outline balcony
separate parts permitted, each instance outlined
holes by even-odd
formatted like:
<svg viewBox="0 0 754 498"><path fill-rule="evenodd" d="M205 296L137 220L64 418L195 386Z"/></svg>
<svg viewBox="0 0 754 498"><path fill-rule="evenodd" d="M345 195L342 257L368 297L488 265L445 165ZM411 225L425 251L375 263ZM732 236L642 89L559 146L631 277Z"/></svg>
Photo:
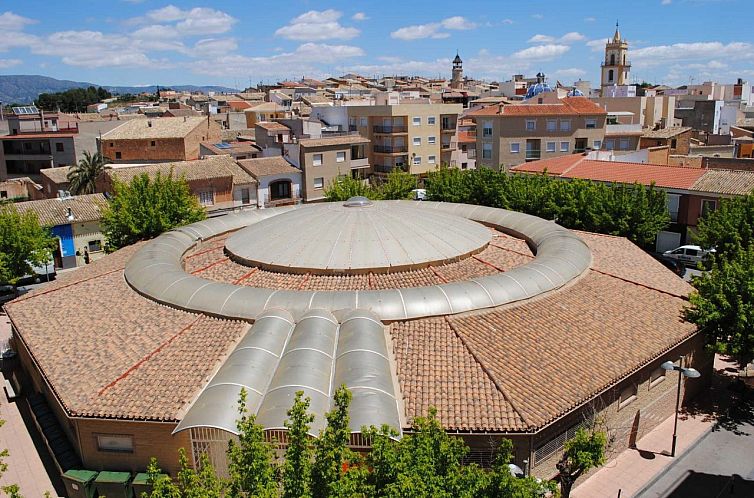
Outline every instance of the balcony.
<svg viewBox="0 0 754 498"><path fill-rule="evenodd" d="M607 135L640 135L644 132L641 124L607 124L605 130Z"/></svg>
<svg viewBox="0 0 754 498"><path fill-rule="evenodd" d="M525 159L525 160L529 161L538 160L541 158L541 150L535 150L531 149L533 150L526 150Z"/></svg>
<svg viewBox="0 0 754 498"><path fill-rule="evenodd" d="M404 153L408 152L408 145L374 145L374 153L381 154L397 154Z"/></svg>
<svg viewBox="0 0 754 498"><path fill-rule="evenodd" d="M444 151L454 150L455 148L453 144L451 143L442 143L441 146L441 150Z"/></svg>
<svg viewBox="0 0 754 498"><path fill-rule="evenodd" d="M407 126L399 125L392 125L388 126L388 125L381 126L373 126L373 132L379 134L403 134L407 133Z"/></svg>
<svg viewBox="0 0 754 498"><path fill-rule="evenodd" d="M369 162L368 158L364 157L362 158L351 158L350 165L351 169L369 168Z"/></svg>
<svg viewBox="0 0 754 498"><path fill-rule="evenodd" d="M302 200L301 196L297 194L293 194L289 197L276 198L272 198L269 194L264 193L262 197L263 203L262 203L265 208L281 206L300 204Z"/></svg>

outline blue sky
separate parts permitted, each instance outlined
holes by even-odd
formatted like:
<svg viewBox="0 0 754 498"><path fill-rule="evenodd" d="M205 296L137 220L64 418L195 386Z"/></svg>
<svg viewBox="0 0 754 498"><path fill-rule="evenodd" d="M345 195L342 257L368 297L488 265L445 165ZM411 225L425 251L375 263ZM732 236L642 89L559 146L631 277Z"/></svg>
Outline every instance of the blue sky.
<svg viewBox="0 0 754 498"><path fill-rule="evenodd" d="M249 85L305 75L319 78L353 71L366 75L413 74L450 76L450 61L459 50L467 75L489 80L506 80L516 73L531 75L543 70L552 80L570 83L579 78L599 83L599 67L606 39L612 35L617 17L623 36L629 40L633 79L677 85L712 79L728 83L739 77L754 81L754 38L751 31L751 0L720 0L550 1L528 2L488 1L313 1L253 2L246 0L209 1L109 0L0 0L0 74L39 74L106 85L195 84Z"/></svg>

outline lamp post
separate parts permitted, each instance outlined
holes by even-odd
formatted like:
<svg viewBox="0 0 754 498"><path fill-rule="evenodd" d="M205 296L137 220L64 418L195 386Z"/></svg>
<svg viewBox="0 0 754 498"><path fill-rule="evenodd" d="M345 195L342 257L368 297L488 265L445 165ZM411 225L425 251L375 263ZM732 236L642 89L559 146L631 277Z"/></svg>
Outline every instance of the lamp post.
<svg viewBox="0 0 754 498"><path fill-rule="evenodd" d="M702 375L694 368L685 368L680 366L680 360L679 365L675 365L672 361L666 361L660 366L667 371L675 371L679 372L677 390L674 425L671 450L671 457L675 456L677 437L677 432L678 414L680 403L680 397L681 381L682 377L697 378Z"/></svg>

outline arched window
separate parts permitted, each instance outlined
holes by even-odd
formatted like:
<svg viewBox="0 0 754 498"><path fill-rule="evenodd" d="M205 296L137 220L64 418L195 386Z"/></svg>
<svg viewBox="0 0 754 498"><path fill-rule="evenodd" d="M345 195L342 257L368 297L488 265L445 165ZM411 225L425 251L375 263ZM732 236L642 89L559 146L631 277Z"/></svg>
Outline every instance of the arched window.
<svg viewBox="0 0 754 498"><path fill-rule="evenodd" d="M610 65L615 65L615 54L611 54L610 57Z"/></svg>
<svg viewBox="0 0 754 498"><path fill-rule="evenodd" d="M614 70L610 69L608 73L608 81L613 81L614 77Z"/></svg>
<svg viewBox="0 0 754 498"><path fill-rule="evenodd" d="M277 180L269 184L270 198L272 200L288 199L292 197L291 186L291 180Z"/></svg>
<svg viewBox="0 0 754 498"><path fill-rule="evenodd" d="M626 56L624 53L623 58L623 65L626 65Z"/></svg>

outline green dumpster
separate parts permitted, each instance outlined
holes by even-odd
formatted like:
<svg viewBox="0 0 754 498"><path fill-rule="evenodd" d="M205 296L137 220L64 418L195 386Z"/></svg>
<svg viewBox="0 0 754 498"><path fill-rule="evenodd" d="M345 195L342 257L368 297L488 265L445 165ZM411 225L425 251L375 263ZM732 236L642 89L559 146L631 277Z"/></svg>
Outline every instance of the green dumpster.
<svg viewBox="0 0 754 498"><path fill-rule="evenodd" d="M129 472L120 472L104 471L99 473L94 482L94 486L98 497L115 498L132 498L132 493L130 485L131 475Z"/></svg>
<svg viewBox="0 0 754 498"><path fill-rule="evenodd" d="M67 495L71 498L94 498L95 496L94 480L97 476L98 472L87 470L68 470L63 475L63 480L67 491Z"/></svg>
<svg viewBox="0 0 754 498"><path fill-rule="evenodd" d="M133 490L133 494L135 498L141 498L142 493L151 493L152 489L152 485L148 483L149 474L145 473L138 473L134 478L131 484ZM167 477L167 474L158 474L157 478Z"/></svg>

